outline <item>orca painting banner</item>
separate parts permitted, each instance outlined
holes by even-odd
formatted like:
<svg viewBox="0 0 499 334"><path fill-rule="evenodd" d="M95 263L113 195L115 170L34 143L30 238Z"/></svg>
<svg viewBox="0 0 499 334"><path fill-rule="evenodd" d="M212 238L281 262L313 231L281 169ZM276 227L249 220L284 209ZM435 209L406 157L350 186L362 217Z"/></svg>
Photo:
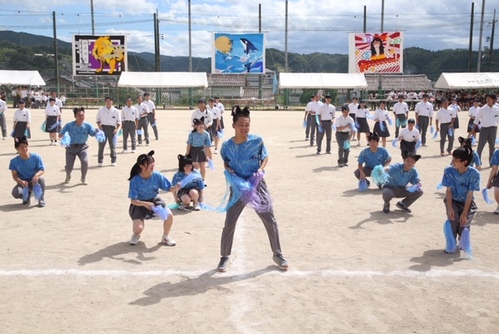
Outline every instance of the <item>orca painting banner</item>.
<svg viewBox="0 0 499 334"><path fill-rule="evenodd" d="M118 76L123 72L127 70L127 55L126 36L122 35L107 35L103 36L83 35L73 35L73 75L93 75Z"/></svg>
<svg viewBox="0 0 499 334"><path fill-rule="evenodd" d="M386 32L384 33L358 33L350 34L349 49L349 73L403 73L403 32Z"/></svg>
<svg viewBox="0 0 499 334"><path fill-rule="evenodd" d="M235 74L243 74L248 73L261 74L265 74L265 57L264 34L260 33L239 33L235 34L229 33L213 33L213 40L212 67L212 73Z"/></svg>

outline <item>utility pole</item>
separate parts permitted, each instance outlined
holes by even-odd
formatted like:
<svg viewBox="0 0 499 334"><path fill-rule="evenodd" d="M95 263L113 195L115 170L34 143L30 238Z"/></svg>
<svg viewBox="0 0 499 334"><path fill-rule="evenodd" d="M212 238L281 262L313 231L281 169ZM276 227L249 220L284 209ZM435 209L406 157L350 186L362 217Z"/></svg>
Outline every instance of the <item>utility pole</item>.
<svg viewBox="0 0 499 334"><path fill-rule="evenodd" d="M367 31L367 6L364 6L363 23L363 32L366 33Z"/></svg>
<svg viewBox="0 0 499 334"><path fill-rule="evenodd" d="M91 10L91 23L92 35L95 35L95 31L94 16L94 7L93 0L90 0Z"/></svg>
<svg viewBox="0 0 499 334"><path fill-rule="evenodd" d="M477 67L477 72L480 72L481 68L482 47L482 45L483 27L484 21L484 16L485 4L485 0L482 0L481 19L480 27L479 42L478 58Z"/></svg>
<svg viewBox="0 0 499 334"><path fill-rule="evenodd" d="M263 99L262 76L262 74L259 74L259 86L258 97L260 100ZM262 19L261 6L261 2L259 5L259 33L263 32L262 31ZM265 67L263 70L263 75L265 75Z"/></svg>
<svg viewBox="0 0 499 334"><path fill-rule="evenodd" d="M384 31L384 12L385 0L382 0L381 15L381 33L385 32Z"/></svg>
<svg viewBox="0 0 499 334"><path fill-rule="evenodd" d="M155 69L156 73L161 71L160 56L160 43L159 24L158 11L156 8L156 13L153 14L154 22L154 33L155 55ZM156 103L161 106L161 88L157 87L156 90Z"/></svg>
<svg viewBox="0 0 499 334"><path fill-rule="evenodd" d="M192 72L192 38L191 33L192 35L191 10L191 0L188 0L188 21L189 29L188 27L189 34L188 32L189 42L189 57L188 72ZM193 101L192 102L193 96L192 97L193 94L192 87L190 87L189 90L189 104L191 109L192 109Z"/></svg>
<svg viewBox="0 0 499 334"><path fill-rule="evenodd" d="M56 14L54 10L53 12L53 26L54 46L54 64L55 70L56 86L57 96L61 95L60 94L60 83L58 65L58 56L57 43L56 22Z"/></svg>
<svg viewBox="0 0 499 334"><path fill-rule="evenodd" d="M497 23L496 16L496 11L494 8L494 14L492 24L491 37L490 41L489 58L489 71L492 71L493 69L493 48L494 44L495 26L496 21Z"/></svg>
<svg viewBox="0 0 499 334"><path fill-rule="evenodd" d="M472 62L472 49L473 35L474 15L474 2L472 2L471 7L471 11L470 28L469 43L468 62L468 72L471 72Z"/></svg>
<svg viewBox="0 0 499 334"><path fill-rule="evenodd" d="M287 74L288 70L288 0L286 0L285 3L285 68L284 70ZM288 89L285 89L284 103L285 107L288 105L288 97L289 99L288 93L289 93Z"/></svg>

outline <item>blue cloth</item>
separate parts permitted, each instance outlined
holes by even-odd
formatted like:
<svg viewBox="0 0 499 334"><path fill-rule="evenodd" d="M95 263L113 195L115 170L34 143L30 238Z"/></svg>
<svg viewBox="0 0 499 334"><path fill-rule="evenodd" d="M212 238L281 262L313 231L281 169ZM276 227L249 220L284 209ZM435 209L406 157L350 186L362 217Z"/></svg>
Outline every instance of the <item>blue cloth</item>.
<svg viewBox="0 0 499 334"><path fill-rule="evenodd" d="M168 192L172 185L169 180L160 173L155 170L147 180L143 178L139 175L134 176L130 181L129 188L129 193L128 197L133 200L140 200L144 201L153 199L154 197L158 196L159 189L161 189Z"/></svg>
<svg viewBox="0 0 499 334"><path fill-rule="evenodd" d="M481 166L482 164L482 163L478 154L476 151L473 151L473 157L471 162L469 166L474 167Z"/></svg>
<svg viewBox="0 0 499 334"><path fill-rule="evenodd" d="M420 179L417 170L414 168L412 168L408 171L404 171L404 163L396 163L389 166L387 172L389 176L388 181L385 185L389 186L400 187L406 187L410 183L414 185L419 183Z"/></svg>
<svg viewBox="0 0 499 334"><path fill-rule="evenodd" d="M466 171L462 174L454 167L450 166L450 167L445 168L443 177L442 181L442 185L446 187L450 187L452 192L452 199L459 202L465 202L467 195L469 191L480 191L480 173L476 169L472 167L468 167Z"/></svg>
<svg viewBox="0 0 499 334"><path fill-rule="evenodd" d="M252 176L252 174L258 171L263 160L268 157L268 152L262 138L256 135L249 134L247 139L244 143L236 144L233 138L223 143L220 151L223 161L240 177L247 179Z"/></svg>
<svg viewBox="0 0 499 334"><path fill-rule="evenodd" d="M41 158L38 154L34 153L30 153L29 159L23 160L19 155L14 158L10 160L9 169L12 171L17 171L18 177L24 181L31 181L34 175L40 170L44 170L44 166L43 162Z"/></svg>
<svg viewBox="0 0 499 334"><path fill-rule="evenodd" d="M67 132L70 134L71 140L70 144L84 144L88 141L88 136L95 136L95 130L90 123L84 122L79 127L74 120L66 124L61 131L62 136Z"/></svg>
<svg viewBox="0 0 499 334"><path fill-rule="evenodd" d="M387 150L382 147L378 147L376 152L372 152L369 147L362 150L358 158L358 163L366 165L363 166L372 169L374 169L375 166L381 164L383 167L391 157Z"/></svg>
<svg viewBox="0 0 499 334"><path fill-rule="evenodd" d="M211 146L211 142L209 133L207 131L203 131L203 133L200 133L196 131L197 132L191 132L188 137L187 144L189 144L194 147L205 147L205 146L209 147Z"/></svg>
<svg viewBox="0 0 499 334"><path fill-rule="evenodd" d="M493 154L491 161L491 164L492 166L499 165L499 149L496 149Z"/></svg>
<svg viewBox="0 0 499 334"><path fill-rule="evenodd" d="M187 184L183 189L191 189L195 188L204 189L204 183L201 175L197 170L193 170L191 173L197 174L200 178L195 179ZM176 185L184 179L188 175L183 172L179 172L175 173L172 180L172 185Z"/></svg>

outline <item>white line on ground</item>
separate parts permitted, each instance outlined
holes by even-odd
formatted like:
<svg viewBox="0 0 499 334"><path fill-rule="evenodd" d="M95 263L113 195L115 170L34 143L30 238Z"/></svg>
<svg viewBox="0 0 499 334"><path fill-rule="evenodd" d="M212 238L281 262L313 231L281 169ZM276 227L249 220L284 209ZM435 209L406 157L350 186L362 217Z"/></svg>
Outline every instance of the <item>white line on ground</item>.
<svg viewBox="0 0 499 334"><path fill-rule="evenodd" d="M294 278L299 277L307 277L318 276L334 278L343 278L352 277L365 278L386 277L429 278L443 278L462 277L499 279L499 272L495 271L467 270L458 270L454 271L446 270L433 270L425 272L413 271L409 270L403 271L367 271L354 270L356 271L342 270L304 271L291 269L287 272L283 272L276 269L264 273L259 276L277 276ZM180 276L194 278L207 273L203 270L195 271L169 270L136 271L116 270L91 270L69 269L27 269L23 270L0 270L0 277L40 277L49 276L86 277L114 277L118 278L133 277L165 277ZM251 277L252 273L248 271L232 270L229 266L229 271L226 273L215 274L222 276L246 276Z"/></svg>

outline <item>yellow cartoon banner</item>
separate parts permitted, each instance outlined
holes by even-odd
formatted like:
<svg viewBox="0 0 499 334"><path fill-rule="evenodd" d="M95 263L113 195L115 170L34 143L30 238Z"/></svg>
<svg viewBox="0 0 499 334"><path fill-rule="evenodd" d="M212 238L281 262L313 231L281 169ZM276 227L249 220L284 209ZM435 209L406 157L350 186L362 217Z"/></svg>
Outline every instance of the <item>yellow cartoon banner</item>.
<svg viewBox="0 0 499 334"><path fill-rule="evenodd" d="M126 36L122 35L107 35L103 36L83 35L73 35L73 75L118 75L127 70L127 57Z"/></svg>

